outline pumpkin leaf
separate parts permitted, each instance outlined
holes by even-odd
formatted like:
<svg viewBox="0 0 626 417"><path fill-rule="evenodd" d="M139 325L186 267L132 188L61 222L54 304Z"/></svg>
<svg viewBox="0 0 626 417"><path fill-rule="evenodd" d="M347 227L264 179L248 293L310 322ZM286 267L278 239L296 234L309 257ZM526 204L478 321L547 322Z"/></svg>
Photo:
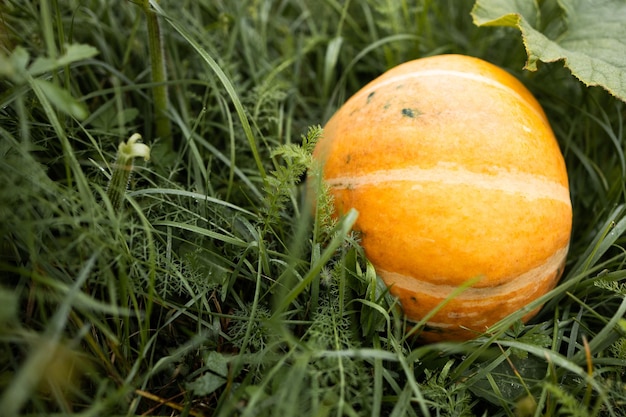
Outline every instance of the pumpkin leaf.
<svg viewBox="0 0 626 417"><path fill-rule="evenodd" d="M504 26L515 27L520 30L528 58L525 69L532 71L536 71L538 61L547 62L563 61L572 74L587 86L600 86L619 99L626 101L626 25L623 20L626 13L626 3L620 0L547 0L543 2L520 0L477 0L472 11L473 22L478 26Z"/></svg>

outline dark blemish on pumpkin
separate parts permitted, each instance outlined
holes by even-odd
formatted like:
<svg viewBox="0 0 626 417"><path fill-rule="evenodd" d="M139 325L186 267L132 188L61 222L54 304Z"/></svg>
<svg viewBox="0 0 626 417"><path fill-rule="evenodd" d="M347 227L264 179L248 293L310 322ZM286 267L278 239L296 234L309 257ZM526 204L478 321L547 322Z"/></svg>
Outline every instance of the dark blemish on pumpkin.
<svg viewBox="0 0 626 417"><path fill-rule="evenodd" d="M349 164L351 160L351 154L347 154L349 155L346 155L345 162L347 164Z"/></svg>
<svg viewBox="0 0 626 417"><path fill-rule="evenodd" d="M416 297L415 296L411 296L410 299L412 302L417 303L418 301Z"/></svg>
<svg viewBox="0 0 626 417"><path fill-rule="evenodd" d="M418 110L409 108L403 108L401 111L402 115L406 117L413 118L414 118L420 115L422 113Z"/></svg>
<svg viewBox="0 0 626 417"><path fill-rule="evenodd" d="M386 110L392 105L388 102L384 104L383 109Z"/></svg>
<svg viewBox="0 0 626 417"><path fill-rule="evenodd" d="M425 324L423 330L423 331L431 333L443 334L445 333L444 329L443 329L439 327L431 326L427 324Z"/></svg>
<svg viewBox="0 0 626 417"><path fill-rule="evenodd" d="M375 91L374 91L370 93L369 93L366 100L366 104L369 104L370 103L372 99L375 94Z"/></svg>

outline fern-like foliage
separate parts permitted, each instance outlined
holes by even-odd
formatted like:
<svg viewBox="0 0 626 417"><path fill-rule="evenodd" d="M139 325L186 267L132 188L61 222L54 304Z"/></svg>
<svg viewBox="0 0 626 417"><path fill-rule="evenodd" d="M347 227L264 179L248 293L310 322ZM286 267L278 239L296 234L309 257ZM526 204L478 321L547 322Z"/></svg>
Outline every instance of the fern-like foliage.
<svg viewBox="0 0 626 417"><path fill-rule="evenodd" d="M360 347L358 336L354 331L353 317L346 312L342 312L338 282L332 282L327 289L313 320L303 339L309 349L320 354L317 358L309 363L307 370L312 380L316 381L318 397L333 400L338 413L342 412L348 415L356 410L363 415L367 415L371 412L372 376L369 368L365 361L344 354Z"/></svg>
<svg viewBox="0 0 626 417"><path fill-rule="evenodd" d="M606 290L615 294L619 296L626 296L626 284L615 281L603 280L602 279L594 281L594 285L599 288Z"/></svg>
<svg viewBox="0 0 626 417"><path fill-rule="evenodd" d="M455 361L450 359L440 371L434 372L425 369L426 382L423 387L423 393L426 399L432 401L432 405L436 410L436 415L441 416L447 416L470 417L474 416L471 407L471 396L465 385L457 383L449 378L449 373Z"/></svg>
<svg viewBox="0 0 626 417"><path fill-rule="evenodd" d="M275 169L268 175L264 189L264 202L262 211L264 227L266 231L285 217L289 202L293 202L293 207L297 207L297 201L296 190L307 171L313 167L313 159L312 154L316 143L322 132L321 126L310 127L306 135L302 135L302 145L292 144L279 145L270 155L283 163L277 163Z"/></svg>

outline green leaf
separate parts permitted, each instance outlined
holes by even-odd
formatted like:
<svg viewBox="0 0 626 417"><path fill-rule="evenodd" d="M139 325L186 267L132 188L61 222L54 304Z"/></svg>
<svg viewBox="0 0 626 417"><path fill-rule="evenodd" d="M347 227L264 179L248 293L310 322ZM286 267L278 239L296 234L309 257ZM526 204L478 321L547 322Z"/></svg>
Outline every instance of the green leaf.
<svg viewBox="0 0 626 417"><path fill-rule="evenodd" d="M506 26L517 27L521 32L528 58L525 68L531 71L536 70L538 61L551 62L562 60L576 78L588 86L600 86L621 100L626 101L626 25L623 20L626 13L626 2L619 0L546 0L539 7L537 1L517 0L477 0L472 11L473 22L478 26Z"/></svg>
<svg viewBox="0 0 626 417"><path fill-rule="evenodd" d="M187 385L187 388L193 391L195 395L200 396L205 396L211 394L219 388L226 383L226 379L211 373L206 373L201 376L192 382Z"/></svg>
<svg viewBox="0 0 626 417"><path fill-rule="evenodd" d="M329 43L327 48L326 53L324 64L323 81L323 90L326 94L330 90L334 81L333 76L336 72L337 63L339 58L344 39L341 37L334 37Z"/></svg>
<svg viewBox="0 0 626 417"><path fill-rule="evenodd" d="M32 83L36 85L53 105L60 110L80 120L86 118L88 114L88 111L85 105L71 96L69 92L50 82L40 79L32 79Z"/></svg>
<svg viewBox="0 0 626 417"><path fill-rule="evenodd" d="M18 45L8 57L0 50L0 76L6 77L17 83L21 83L24 79L22 75L26 71L26 67L30 58L28 51L24 48Z"/></svg>
<svg viewBox="0 0 626 417"><path fill-rule="evenodd" d="M0 76L7 77L9 78L13 76L14 70L9 58L1 51L0 52Z"/></svg>
<svg viewBox="0 0 626 417"><path fill-rule="evenodd" d="M18 314L18 307L17 298L15 293L4 288L0 287L0 326L8 324L17 320Z"/></svg>
<svg viewBox="0 0 626 417"><path fill-rule="evenodd" d="M205 358L205 364L204 368L208 371L196 379L192 382L188 384L188 388L192 390L197 396L205 396L210 394L227 382L226 378L228 371L228 360L221 354L214 351L210 351Z"/></svg>
<svg viewBox="0 0 626 417"><path fill-rule="evenodd" d="M62 67L81 60L90 58L94 56L98 53L97 49L89 45L81 44L70 44L66 46L66 50L64 54L57 58L40 57L36 59L29 68L29 72L33 77Z"/></svg>
<svg viewBox="0 0 626 417"><path fill-rule="evenodd" d="M511 403L522 395L527 392L528 387L523 386L526 384L541 380L545 375L548 366L545 359L526 355L522 357L515 355L510 355L508 361L503 357L499 357L493 361L485 362L473 367L467 385L472 393L478 397L483 398L496 405L501 405L503 399L507 403ZM524 349L519 349L519 351L524 351Z"/></svg>
<svg viewBox="0 0 626 417"><path fill-rule="evenodd" d="M10 60L12 64L14 72L19 73L25 71L26 66L30 58L28 51L24 47L19 46L10 54Z"/></svg>
<svg viewBox="0 0 626 417"><path fill-rule="evenodd" d="M221 354L214 351L210 351L205 358L205 367L212 372L220 376L226 377L228 371L228 362L226 358Z"/></svg>

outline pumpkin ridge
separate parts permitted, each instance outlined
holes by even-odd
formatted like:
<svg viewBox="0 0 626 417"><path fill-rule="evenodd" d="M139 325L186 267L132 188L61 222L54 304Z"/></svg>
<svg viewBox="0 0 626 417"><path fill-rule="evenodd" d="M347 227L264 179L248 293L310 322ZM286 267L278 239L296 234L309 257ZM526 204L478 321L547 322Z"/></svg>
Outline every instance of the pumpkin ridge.
<svg viewBox="0 0 626 417"><path fill-rule="evenodd" d="M488 296L505 295L516 292L530 285L534 285L542 277L550 273L558 271L562 266L564 262L570 245L568 244L558 250L543 263L534 268L515 277L506 277L501 281L496 284L491 284L487 287L471 287L466 289L455 298L466 301L475 301L479 302L490 303ZM411 291L430 294L434 297L438 297L444 299L459 286L455 285L439 284L421 280L416 277L388 271L378 268L377 271L387 284L392 286L392 288L411 288Z"/></svg>
<svg viewBox="0 0 626 417"><path fill-rule="evenodd" d="M518 195L522 195L529 200L542 199L549 199L559 201L569 206L570 202L569 190L566 186L542 176L516 171L499 168L493 169L493 173L486 173L474 172L449 163L439 163L434 168L426 169L415 166L404 168L381 170L374 171L364 174L324 179L328 185L335 189L353 189L363 186L372 186L396 182L411 182L417 184L412 188L418 188L420 183L436 183L450 185L460 185L473 186L483 189L496 190Z"/></svg>

